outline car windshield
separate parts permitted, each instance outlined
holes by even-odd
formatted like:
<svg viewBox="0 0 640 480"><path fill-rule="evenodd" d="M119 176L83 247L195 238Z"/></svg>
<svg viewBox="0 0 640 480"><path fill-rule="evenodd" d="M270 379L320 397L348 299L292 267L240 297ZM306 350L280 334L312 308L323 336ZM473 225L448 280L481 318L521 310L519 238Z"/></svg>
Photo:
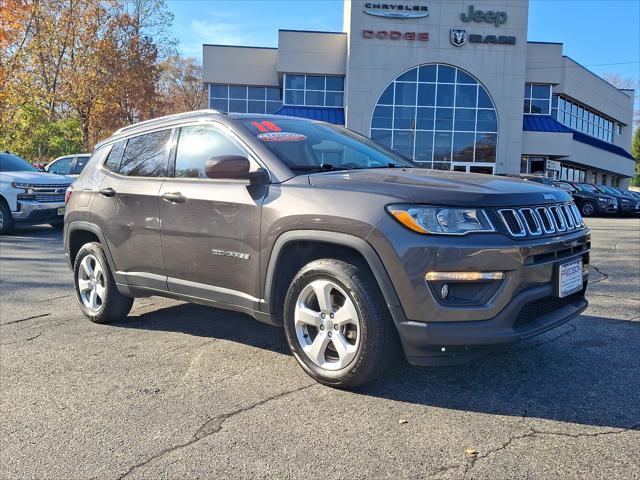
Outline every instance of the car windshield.
<svg viewBox="0 0 640 480"><path fill-rule="evenodd" d="M621 195L618 192L611 188L606 186L600 186L600 189L605 193L617 196Z"/></svg>
<svg viewBox="0 0 640 480"><path fill-rule="evenodd" d="M594 187L590 185L586 184L575 184L575 186L580 192L587 193L597 193L597 189Z"/></svg>
<svg viewBox="0 0 640 480"><path fill-rule="evenodd" d="M279 119L251 118L242 118L241 122L249 131L294 172L311 173L324 171L377 168L419 167L406 158L363 136L331 124L286 118Z"/></svg>
<svg viewBox="0 0 640 480"><path fill-rule="evenodd" d="M9 172L24 171L33 172L38 170L25 160L21 158L16 155L8 153L0 153L0 172Z"/></svg>

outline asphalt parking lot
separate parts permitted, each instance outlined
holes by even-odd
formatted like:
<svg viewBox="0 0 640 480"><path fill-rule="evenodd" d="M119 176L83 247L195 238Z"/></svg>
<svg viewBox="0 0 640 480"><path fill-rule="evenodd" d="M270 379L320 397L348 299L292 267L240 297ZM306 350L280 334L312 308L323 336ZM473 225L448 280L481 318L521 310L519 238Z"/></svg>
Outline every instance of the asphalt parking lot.
<svg viewBox="0 0 640 480"><path fill-rule="evenodd" d="M154 297L137 301L128 320L112 325L94 325L82 317L73 294L71 275L64 262L60 233L45 227L28 228L0 240L0 479L169 478L434 478L639 478L640 470L640 219L589 219L593 235L590 306L585 314L556 330L461 366L423 369L400 365L385 379L357 392L338 391L318 385L305 375L288 352L282 331L241 315Z"/></svg>

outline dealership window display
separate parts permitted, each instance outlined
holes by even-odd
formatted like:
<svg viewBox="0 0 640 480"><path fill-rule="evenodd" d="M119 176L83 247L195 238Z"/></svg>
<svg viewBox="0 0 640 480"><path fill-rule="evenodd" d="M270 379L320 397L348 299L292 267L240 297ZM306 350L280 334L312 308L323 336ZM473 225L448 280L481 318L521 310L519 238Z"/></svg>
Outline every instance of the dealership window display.
<svg viewBox="0 0 640 480"><path fill-rule="evenodd" d="M231 113L265 113L269 114L277 112L282 106L282 101L279 87L235 85L209 84L209 106L214 109Z"/></svg>
<svg viewBox="0 0 640 480"><path fill-rule="evenodd" d="M524 101L524 114L530 114L549 115L551 108L551 85L547 84L537 84L527 83L525 84Z"/></svg>
<svg viewBox="0 0 640 480"><path fill-rule="evenodd" d="M310 75L299 75L285 74L284 85L285 90L284 99L285 104L291 106L339 107L342 107L344 103L344 77L340 76Z"/></svg>
<svg viewBox="0 0 640 480"><path fill-rule="evenodd" d="M611 143L613 140L614 122L588 108L588 107L564 97L560 96L558 98L557 120L566 126L600 139Z"/></svg>
<svg viewBox="0 0 640 480"><path fill-rule="evenodd" d="M441 64L428 64L406 71L391 82L379 97L371 122L371 137L377 141L429 168L448 169L492 173L496 155L498 125L496 111L492 100L484 87L471 75L458 68Z"/></svg>

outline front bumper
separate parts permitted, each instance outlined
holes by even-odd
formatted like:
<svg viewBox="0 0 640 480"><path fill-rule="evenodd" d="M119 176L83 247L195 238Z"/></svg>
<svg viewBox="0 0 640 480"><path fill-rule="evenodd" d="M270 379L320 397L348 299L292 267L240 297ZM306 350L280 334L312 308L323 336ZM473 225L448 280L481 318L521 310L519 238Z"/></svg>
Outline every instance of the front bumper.
<svg viewBox="0 0 640 480"><path fill-rule="evenodd" d="M400 305L389 305L390 310L397 327L408 361L417 365L455 363L493 346L521 340L544 332L570 320L581 313L588 306L584 294L588 280L590 237L588 230L583 229L567 234L528 240L514 240L502 235L493 234L440 238L419 235L396 228L395 224L382 221L368 238L382 259L398 294ZM456 286L449 282L449 297L445 299L438 293L441 287L425 280L426 272L476 272L504 272L504 280L495 281L495 285L490 288L469 289L469 298L462 299L466 290L461 288L462 295L456 298ZM557 295L557 283L559 265L571 262L582 258L584 266L582 290L562 300Z"/></svg>
<svg viewBox="0 0 640 480"><path fill-rule="evenodd" d="M64 202L45 203L33 201L18 201L18 210L12 213L13 220L17 223L45 223L57 221L62 221L64 218L64 210L65 206Z"/></svg>

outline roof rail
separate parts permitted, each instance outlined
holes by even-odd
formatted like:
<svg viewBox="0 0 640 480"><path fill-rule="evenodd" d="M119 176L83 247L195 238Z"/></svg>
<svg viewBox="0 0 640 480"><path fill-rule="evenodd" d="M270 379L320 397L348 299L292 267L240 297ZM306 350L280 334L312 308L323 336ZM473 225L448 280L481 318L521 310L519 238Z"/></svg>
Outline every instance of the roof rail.
<svg viewBox="0 0 640 480"><path fill-rule="evenodd" d="M132 124L121 128L115 131L112 135L117 135L131 130L136 129L141 126L150 125L154 123L160 123L164 121L181 119L199 116L206 114L220 114L224 112L212 109L202 109L200 110L190 111L156 118Z"/></svg>

